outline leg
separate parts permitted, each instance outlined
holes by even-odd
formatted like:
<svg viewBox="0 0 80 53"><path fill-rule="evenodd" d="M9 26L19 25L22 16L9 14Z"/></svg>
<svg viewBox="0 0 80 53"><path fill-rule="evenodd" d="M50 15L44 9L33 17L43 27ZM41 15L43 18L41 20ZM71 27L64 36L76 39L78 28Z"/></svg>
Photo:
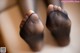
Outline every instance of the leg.
<svg viewBox="0 0 80 53"><path fill-rule="evenodd" d="M60 0L47 0L46 3L47 1L46 5L47 4L46 6L48 6L47 17L46 25L48 29L49 29L52 34L52 36L56 39L57 43L61 46L65 46L69 44L70 40L70 36L68 35L70 35L71 23L71 22L66 12L66 10L65 12L62 8L62 4Z"/></svg>
<svg viewBox="0 0 80 53"><path fill-rule="evenodd" d="M42 23L37 14L32 11L35 11L35 5L34 2L35 4L36 0L19 0L18 3L20 8L23 15L23 17L25 17L22 21L20 27L20 35L29 45L33 51L38 51L42 48L43 42L43 35L44 27ZM32 4L30 4L31 2Z"/></svg>
<svg viewBox="0 0 80 53"><path fill-rule="evenodd" d="M15 0L0 0L0 12L1 12L17 4L17 1Z"/></svg>

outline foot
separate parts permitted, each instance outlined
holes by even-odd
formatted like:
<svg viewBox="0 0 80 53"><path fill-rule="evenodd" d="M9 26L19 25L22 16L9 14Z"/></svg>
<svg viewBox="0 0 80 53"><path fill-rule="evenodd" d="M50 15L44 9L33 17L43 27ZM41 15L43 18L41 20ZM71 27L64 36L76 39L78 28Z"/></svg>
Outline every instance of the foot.
<svg viewBox="0 0 80 53"><path fill-rule="evenodd" d="M50 4L48 7L47 19L46 24L47 28L49 29L52 34L52 36L56 39L57 43L61 46L65 46L69 44L70 40L70 32L71 26L71 22L66 12L67 11L64 11L61 7L54 5Z"/></svg>
<svg viewBox="0 0 80 53"><path fill-rule="evenodd" d="M41 50L41 49L43 45L43 35L44 27L42 23L37 14L32 11L29 12L31 13L26 15L26 16L22 21L20 27L20 35L29 45L33 51L37 51Z"/></svg>

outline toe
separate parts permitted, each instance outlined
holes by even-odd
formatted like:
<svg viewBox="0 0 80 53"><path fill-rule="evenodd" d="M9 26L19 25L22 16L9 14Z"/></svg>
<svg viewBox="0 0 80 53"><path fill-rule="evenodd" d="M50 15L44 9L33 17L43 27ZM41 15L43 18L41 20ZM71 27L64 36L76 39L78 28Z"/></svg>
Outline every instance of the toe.
<svg viewBox="0 0 80 53"><path fill-rule="evenodd" d="M58 10L58 6L54 5L53 9L54 8L56 10Z"/></svg>
<svg viewBox="0 0 80 53"><path fill-rule="evenodd" d="M28 16L29 16L33 13L35 12L33 10L29 10L26 14Z"/></svg>
<svg viewBox="0 0 80 53"><path fill-rule="evenodd" d="M35 12L31 10L30 10L26 13L25 18L22 19L20 26L20 28L22 28L29 16L33 13Z"/></svg>
<svg viewBox="0 0 80 53"><path fill-rule="evenodd" d="M53 6L54 7L51 3L48 7L48 12L50 12L54 10Z"/></svg>
<svg viewBox="0 0 80 53"><path fill-rule="evenodd" d="M57 9L60 11L62 10L62 9L59 5Z"/></svg>
<svg viewBox="0 0 80 53"><path fill-rule="evenodd" d="M20 26L20 28L22 28L28 18L27 14L26 17L22 19Z"/></svg>
<svg viewBox="0 0 80 53"><path fill-rule="evenodd" d="M40 20L39 19L38 15L34 13L34 14L31 15L31 20L34 24L35 23Z"/></svg>
<svg viewBox="0 0 80 53"><path fill-rule="evenodd" d="M67 14L67 12L59 6L54 5L53 9L54 7L54 11L55 10L61 11L62 12L66 14Z"/></svg>
<svg viewBox="0 0 80 53"><path fill-rule="evenodd" d="M48 7L48 13L52 11L57 10L62 11L62 8L61 7L56 5L50 4Z"/></svg>
<svg viewBox="0 0 80 53"><path fill-rule="evenodd" d="M54 9L57 10L61 11L63 9L59 6L54 5Z"/></svg>

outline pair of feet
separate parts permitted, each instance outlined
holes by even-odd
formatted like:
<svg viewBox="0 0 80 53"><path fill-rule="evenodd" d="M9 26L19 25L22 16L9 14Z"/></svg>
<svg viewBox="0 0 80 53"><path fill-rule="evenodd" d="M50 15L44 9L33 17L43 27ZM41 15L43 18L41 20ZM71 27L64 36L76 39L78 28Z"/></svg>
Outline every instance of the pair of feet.
<svg viewBox="0 0 80 53"><path fill-rule="evenodd" d="M60 7L55 5L55 6L51 4L48 6L47 18L46 25L47 27L50 31L52 35L56 40L59 45L61 46L65 46L69 44L70 40L69 33L70 35L71 22L69 18L68 17L67 13ZM33 51L37 51L41 50L41 49L43 46L44 32L44 27L42 23L37 14L32 11L31 10L29 15L25 15L27 16L22 20L20 27L20 35L29 45Z"/></svg>

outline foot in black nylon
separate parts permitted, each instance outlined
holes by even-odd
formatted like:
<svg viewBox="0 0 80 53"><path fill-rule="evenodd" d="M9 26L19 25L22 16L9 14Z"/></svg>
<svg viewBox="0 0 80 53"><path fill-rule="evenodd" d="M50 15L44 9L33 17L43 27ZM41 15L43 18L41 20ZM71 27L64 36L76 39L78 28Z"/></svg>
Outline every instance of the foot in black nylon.
<svg viewBox="0 0 80 53"><path fill-rule="evenodd" d="M69 44L70 40L70 32L71 26L71 22L66 12L62 9L60 8L62 7L52 5L51 3L48 7L47 19L46 24L47 28L49 29L52 34L52 35L56 40L59 46L67 46Z"/></svg>
<svg viewBox="0 0 80 53"><path fill-rule="evenodd" d="M41 50L41 49L43 46L43 41L44 33L43 35L44 27L42 23L37 14L33 13L29 16L26 16L26 18L24 18L21 24L20 32L20 36L28 43L30 47L33 51L37 51Z"/></svg>

